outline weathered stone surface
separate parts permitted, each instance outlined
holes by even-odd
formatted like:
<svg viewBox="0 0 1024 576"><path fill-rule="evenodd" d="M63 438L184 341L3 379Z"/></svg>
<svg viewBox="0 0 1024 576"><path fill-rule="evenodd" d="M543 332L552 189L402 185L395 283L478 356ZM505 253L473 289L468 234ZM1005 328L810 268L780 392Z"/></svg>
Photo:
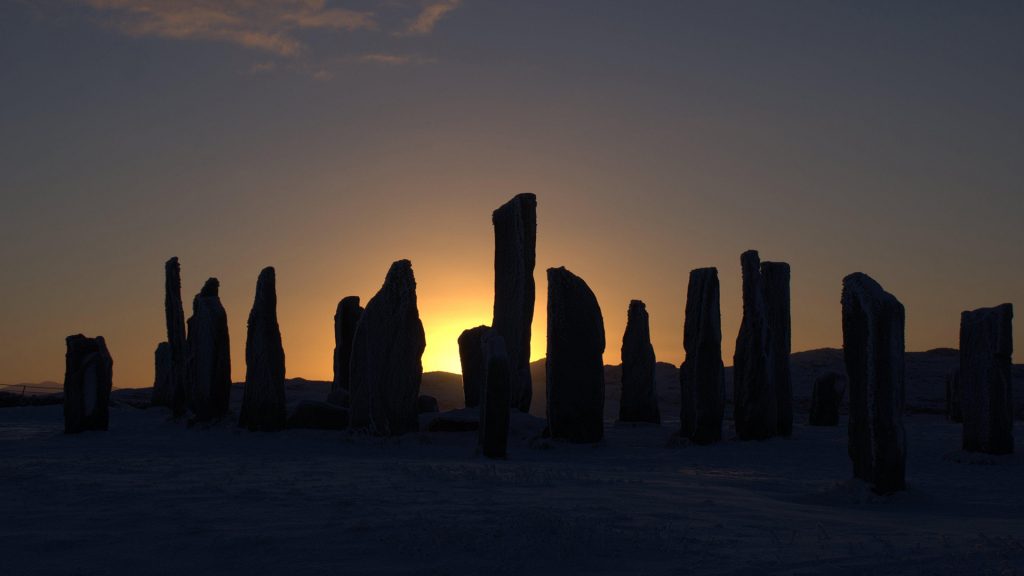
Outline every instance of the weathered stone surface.
<svg viewBox="0 0 1024 576"><path fill-rule="evenodd" d="M906 438L902 420L904 397L905 310L901 303L867 275L857 272L843 279L842 314L844 357L849 383L849 452L853 465L854 476L870 484L876 493L889 493L905 489Z"/></svg>
<svg viewBox="0 0 1024 576"><path fill-rule="evenodd" d="M604 381L603 355L605 344L603 318L596 297L584 281L564 268L550 268L547 272L548 282L547 327L547 352L546 381L548 428L551 436L575 442L599 442L603 437Z"/></svg>
<svg viewBox="0 0 1024 576"><path fill-rule="evenodd" d="M428 395L419 395L417 403L417 411L419 414L434 413L439 413L440 411L438 400L434 396Z"/></svg>
<svg viewBox="0 0 1024 576"><path fill-rule="evenodd" d="M165 319L167 334L167 341L170 347L171 363L169 378L158 387L154 387L152 404L171 408L176 415L182 414L186 408L188 388L187 375L187 348L184 312L181 295L180 265L177 257L173 257L165 263Z"/></svg>
<svg viewBox="0 0 1024 576"><path fill-rule="evenodd" d="M483 376L485 383L481 391L481 399L479 415L479 447L484 456L491 458L502 458L506 457L510 419L511 389L511 373L504 340L496 330L489 330L482 338L480 344L484 365L484 372Z"/></svg>
<svg viewBox="0 0 1024 576"><path fill-rule="evenodd" d="M687 357L680 368L681 408L681 426L680 435L699 444L713 443L721 440L725 403L724 369L721 348L721 325L719 280L716 268L703 268L690 271L684 326L684 347Z"/></svg>
<svg viewBox="0 0 1024 576"><path fill-rule="evenodd" d="M793 419L793 397L790 368L791 338L790 267L788 263L778 262L763 262L760 269L764 294L768 339L767 348L768 368L772 385L775 391L777 412L777 434L783 436L792 435Z"/></svg>
<svg viewBox="0 0 1024 576"><path fill-rule="evenodd" d="M532 397L532 384L529 366L531 331L535 302L535 285L533 274L535 265L536 237L536 196L532 194L520 194L493 212L492 218L495 234L495 291L494 312L492 326L504 338L510 363L512 392L511 405L524 413L528 413Z"/></svg>
<svg viewBox="0 0 1024 576"><path fill-rule="evenodd" d="M484 376L485 370L482 343L482 337L491 328L487 326L480 326L463 331L458 340L462 372L465 404L466 408L479 406L482 389L485 383Z"/></svg>
<svg viewBox="0 0 1024 576"><path fill-rule="evenodd" d="M337 405L326 402L304 400L299 402L287 419L287 428L294 428L339 430L347 429L349 422L348 410Z"/></svg>
<svg viewBox="0 0 1024 576"><path fill-rule="evenodd" d="M359 296L349 296L342 299L339 303L334 317L335 345L333 360L334 370L334 377L331 391L348 390L349 384L350 361L353 341L356 328L363 311Z"/></svg>
<svg viewBox="0 0 1024 576"><path fill-rule="evenodd" d="M962 389L961 389L959 368L951 371L947 376L945 381L946 403L946 416L951 421L959 423L963 422L961 398L962 400Z"/></svg>
<svg viewBox="0 0 1024 576"><path fill-rule="evenodd" d="M170 345L167 341L159 343L155 351L155 372L153 397L151 399L151 406L158 395L157 390L168 391L173 391L172 374L172 355Z"/></svg>
<svg viewBox="0 0 1024 576"><path fill-rule="evenodd" d="M112 384L112 359L108 351L103 337L90 338L77 334L66 338L66 369L63 387L64 395L64 411L65 433L76 433L88 430L104 431L108 429L109 419L109 401Z"/></svg>
<svg viewBox="0 0 1024 576"><path fill-rule="evenodd" d="M621 352L622 365L621 386L621 395L619 419L625 422L639 422L660 423L660 417L655 380L656 357L650 338L649 316L644 303L638 300L631 300L627 315L627 323L623 338Z"/></svg>
<svg viewBox="0 0 1024 576"><path fill-rule="evenodd" d="M838 426L839 411L845 391L845 385L843 377L838 373L829 371L819 376L813 384L811 404L809 418L809 424L813 426Z"/></svg>
<svg viewBox="0 0 1024 576"><path fill-rule="evenodd" d="M239 421L239 426L254 430L272 431L285 428L287 415L284 383L285 373L285 359L276 312L276 279L274 267L267 267L262 270L258 278L253 306L249 315L246 346L246 377Z"/></svg>
<svg viewBox="0 0 1024 576"><path fill-rule="evenodd" d="M1014 452L1012 385L1012 327L1013 309L1011 304L1003 304L996 307L963 312L961 316L960 337L960 369L961 403L963 422L963 449L969 451L996 454L1008 454Z"/></svg>
<svg viewBox="0 0 1024 576"><path fill-rule="evenodd" d="M418 430L418 401L422 370L422 355L426 345L424 332L417 308L416 284L411 264L407 259L393 263L380 290L367 304L356 330L353 344L350 375L350 428L357 430L365 430L378 435L397 435Z"/></svg>
<svg viewBox="0 0 1024 576"><path fill-rule="evenodd" d="M188 395L189 406L197 420L203 421L223 417L228 411L231 387L230 343L226 312L219 298L219 280L210 277L193 301L193 312L187 323L188 329L187 346L187 380L190 386Z"/></svg>
<svg viewBox="0 0 1024 576"><path fill-rule="evenodd" d="M778 400L773 383L773 373L769 360L768 314L758 252L751 250L741 254L743 307L743 316L735 347L733 380L734 392L734 418L737 435L741 440L764 439L774 436L778 430Z"/></svg>

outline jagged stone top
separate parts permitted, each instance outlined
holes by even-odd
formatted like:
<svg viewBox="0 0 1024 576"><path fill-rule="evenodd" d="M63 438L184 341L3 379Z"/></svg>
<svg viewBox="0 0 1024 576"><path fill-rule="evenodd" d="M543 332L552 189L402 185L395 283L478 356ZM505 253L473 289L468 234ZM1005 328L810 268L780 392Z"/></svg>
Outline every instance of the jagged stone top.
<svg viewBox="0 0 1024 576"><path fill-rule="evenodd" d="M857 272L846 276L843 281L842 301L855 298L860 301L862 307L878 307L884 304L895 305L903 312L903 305L897 298L883 289L879 283L865 273Z"/></svg>
<svg viewBox="0 0 1024 576"><path fill-rule="evenodd" d="M384 282L383 286L392 288L395 292L408 295L414 303L416 299L416 283L412 267L411 261L407 259L403 259L394 262L389 269Z"/></svg>
<svg viewBox="0 0 1024 576"><path fill-rule="evenodd" d="M257 283L254 308L276 310L276 275L274 267L266 267L260 271Z"/></svg>
<svg viewBox="0 0 1024 576"><path fill-rule="evenodd" d="M502 213L514 210L520 210L524 205L535 210L537 205L536 195L532 193L522 193L517 195L507 202L492 212L492 222L498 219Z"/></svg>
<svg viewBox="0 0 1024 576"><path fill-rule="evenodd" d="M204 284L199 294L199 298L212 297L219 297L219 280L211 276Z"/></svg>
<svg viewBox="0 0 1024 576"><path fill-rule="evenodd" d="M1012 329L1013 307L1011 303L1004 303L997 306L961 312L961 327L987 325L992 332L993 341L997 347L1003 348L997 352L1008 355L1012 353Z"/></svg>
<svg viewBox="0 0 1024 576"><path fill-rule="evenodd" d="M357 308L360 307L360 296L346 296L340 300L337 306L335 317L335 320L339 320L343 315L344 310Z"/></svg>

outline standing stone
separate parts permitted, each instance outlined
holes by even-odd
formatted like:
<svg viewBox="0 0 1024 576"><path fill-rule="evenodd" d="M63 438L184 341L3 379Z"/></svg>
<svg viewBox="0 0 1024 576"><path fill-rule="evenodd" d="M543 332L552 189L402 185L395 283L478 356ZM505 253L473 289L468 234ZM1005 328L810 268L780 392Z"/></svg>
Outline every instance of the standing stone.
<svg viewBox="0 0 1024 576"><path fill-rule="evenodd" d="M602 314L596 297L584 281L564 268L549 268L548 273L546 393L548 425L551 436L579 443L600 441L603 436L604 382L603 353L606 346Z"/></svg>
<svg viewBox="0 0 1024 576"><path fill-rule="evenodd" d="M332 393L349 389L349 375L352 344L356 328L363 311L359 296L349 296L344 298L339 302L334 319L335 338L334 361L334 377L331 390Z"/></svg>
<svg viewBox="0 0 1024 576"><path fill-rule="evenodd" d="M849 380L849 454L852 460L854 476L870 484L875 492L883 494L905 489L906 440L902 419L904 405L905 347L905 313L903 305L870 277L862 273L855 273L844 278L842 297L842 321L845 366Z"/></svg>
<svg viewBox="0 0 1024 576"><path fill-rule="evenodd" d="M789 263L777 262L763 262L760 268L765 301L768 339L768 367L772 384L775 391L777 411L777 435L791 437L793 424L793 399L790 368L791 338L790 269Z"/></svg>
<svg viewBox="0 0 1024 576"><path fill-rule="evenodd" d="M159 343L155 351L155 365L154 392L152 404L157 396L157 390L173 390L173 384L171 383L172 373L172 357L170 345L167 341Z"/></svg>
<svg viewBox="0 0 1024 576"><path fill-rule="evenodd" d="M958 423L962 423L963 421L961 400L962 396L959 367L947 374L945 383L946 393L946 415L949 420Z"/></svg>
<svg viewBox="0 0 1024 576"><path fill-rule="evenodd" d="M488 458L504 458L507 453L508 434L510 419L510 394L511 396L509 361L505 348L504 339L495 330L489 330L480 341L481 355L484 361L483 370L484 385L481 390L479 418L479 445L482 453Z"/></svg>
<svg viewBox="0 0 1024 576"><path fill-rule="evenodd" d="M483 335L491 329L487 326L480 326L463 331L459 337L458 342L462 371L465 407L475 407L479 405L483 387L485 383L485 369L482 342Z"/></svg>
<svg viewBox="0 0 1024 576"><path fill-rule="evenodd" d="M758 252L751 250L741 254L742 278L743 315L735 347L734 362L734 418L737 435L741 440L768 439L778 432L778 399L773 384L773 373L768 354L769 338L769 320Z"/></svg>
<svg viewBox="0 0 1024 576"><path fill-rule="evenodd" d="M193 315L188 319L187 354L188 381L190 385L188 397L190 407L197 420L204 421L223 417L228 412L231 386L230 342L226 312L219 298L219 281L215 278L209 278L198 295L193 299Z"/></svg>
<svg viewBox="0 0 1024 576"><path fill-rule="evenodd" d="M656 356L650 339L649 316L644 303L638 300L631 300L628 311L627 324L623 338L621 352L622 363L621 392L619 419L625 422L646 422L660 424L660 419L655 380L655 372Z"/></svg>
<svg viewBox="0 0 1024 576"><path fill-rule="evenodd" d="M425 348L425 336L417 307L416 284L411 264L407 259L392 263L382 287L366 306L354 336L349 383L351 408L350 427L356 430L366 430L375 435L397 435L418 430L418 401L422 372L422 355Z"/></svg>
<svg viewBox="0 0 1024 576"><path fill-rule="evenodd" d="M716 267L691 270L689 281L684 326L684 346L686 358L680 369L681 407L681 436L699 444L713 443L721 440L725 403L724 368L721 349L721 325L719 281Z"/></svg>
<svg viewBox="0 0 1024 576"><path fill-rule="evenodd" d="M112 359L108 351L103 337L90 338L77 334L66 338L66 368L63 388L64 394L64 411L65 433L76 433L88 430L104 431L108 429L109 415L109 399L112 386Z"/></svg>
<svg viewBox="0 0 1024 576"><path fill-rule="evenodd" d="M510 362L512 394L512 406L524 413L529 413L532 396L532 382L529 363L532 325L535 301L535 285L533 274L535 265L536 235L536 196L532 194L519 194L495 211L492 216L495 235L495 296L492 326L503 336Z"/></svg>
<svg viewBox="0 0 1024 576"><path fill-rule="evenodd" d="M961 316L960 337L960 371L961 401L963 421L963 450L996 454L1009 454L1014 451L1012 385L1012 326L1013 310L1011 304L1003 304L996 307L963 312Z"/></svg>
<svg viewBox="0 0 1024 576"><path fill-rule="evenodd" d="M262 270L258 278L253 306L249 315L246 348L246 377L239 421L239 426L254 430L272 431L285 428L287 415L284 384L285 370L285 359L276 312L276 280L274 267L267 267Z"/></svg>
<svg viewBox="0 0 1024 576"><path fill-rule="evenodd" d="M175 415L181 415L186 408L188 387L187 378L187 350L184 313L181 295L180 264L177 257L173 257L165 263L165 318L168 342L170 347L171 361L169 377L158 386L154 386L152 404L171 408Z"/></svg>
<svg viewBox="0 0 1024 576"><path fill-rule="evenodd" d="M840 374L831 371L823 374L816 379L813 385L809 422L813 426L838 426L839 412L845 390L845 385Z"/></svg>

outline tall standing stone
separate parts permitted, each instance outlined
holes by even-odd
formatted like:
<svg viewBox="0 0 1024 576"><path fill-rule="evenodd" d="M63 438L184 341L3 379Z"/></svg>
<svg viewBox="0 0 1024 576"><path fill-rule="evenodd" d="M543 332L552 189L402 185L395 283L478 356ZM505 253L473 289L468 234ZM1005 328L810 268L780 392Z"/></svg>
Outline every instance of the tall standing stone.
<svg viewBox="0 0 1024 576"><path fill-rule="evenodd" d="M187 378L187 350L184 312L181 295L180 265L177 257L173 257L165 263L165 319L168 343L170 348L171 360L169 378L163 380L160 386L154 386L152 404L171 408L176 415L182 414L186 408L188 387Z"/></svg>
<svg viewBox="0 0 1024 576"><path fill-rule="evenodd" d="M621 354L622 361L621 392L619 419L625 422L644 422L660 424L660 414L658 404L655 379L656 356L650 338L649 316L644 303L638 300L632 300L628 308L627 323L622 343Z"/></svg>
<svg viewBox="0 0 1024 576"><path fill-rule="evenodd" d="M548 281L547 326L547 360L546 373L548 426L551 436L575 442L598 442L603 438L604 385L603 353L606 346L602 314L596 297L584 281L564 268L550 268L547 272Z"/></svg>
<svg viewBox="0 0 1024 576"><path fill-rule="evenodd" d="M788 436L792 435L793 419L793 397L790 368L791 334L790 267L788 263L778 262L763 262L760 269L765 302L768 339L768 368L776 397L777 417L777 435Z"/></svg>
<svg viewBox="0 0 1024 576"><path fill-rule="evenodd" d="M963 421L963 449L969 451L996 454L1008 454L1014 452L1012 385L1012 325L1013 311L1011 303L995 307L963 312L961 316L960 337L960 371L961 405Z"/></svg>
<svg viewBox="0 0 1024 576"><path fill-rule="evenodd" d="M349 390L349 376L352 344L356 328L363 311L359 296L349 296L344 298L339 302L334 319L335 337L334 362L334 378L331 391Z"/></svg>
<svg viewBox="0 0 1024 576"><path fill-rule="evenodd" d="M713 443L721 440L725 403L724 368L721 349L721 324L719 280L716 268L703 268L690 271L684 326L684 346L686 357L680 369L681 409L681 426L680 435L699 444Z"/></svg>
<svg viewBox="0 0 1024 576"><path fill-rule="evenodd" d="M66 338L66 367L63 387L64 395L64 410L65 433L76 433L88 430L104 431L108 429L109 417L109 399L112 386L112 361L103 337L90 338L77 334Z"/></svg>
<svg viewBox="0 0 1024 576"><path fill-rule="evenodd" d="M258 278L253 306L249 315L246 346L246 377L239 421L239 426L254 430L274 431L284 428L286 424L286 401L284 385L285 371L285 359L276 312L276 280L274 267L267 267L262 270Z"/></svg>
<svg viewBox="0 0 1024 576"><path fill-rule="evenodd" d="M479 405L482 394L482 390L486 382L485 377L486 370L484 352L482 345L483 336L491 329L487 326L480 326L462 331L458 339L463 382L465 407L475 407Z"/></svg>
<svg viewBox="0 0 1024 576"><path fill-rule="evenodd" d="M845 390L845 386L842 382L842 377L838 373L829 371L823 374L816 379L813 385L811 404L809 415L809 424L813 426L838 426L839 410Z"/></svg>
<svg viewBox="0 0 1024 576"><path fill-rule="evenodd" d="M533 275L535 262L537 220L536 215L537 200L535 194L520 194L493 212L492 219L495 235L495 291L494 312L492 326L504 338L510 363L512 394L512 406L525 413L529 412L532 396L532 383L529 363L532 325L535 301L535 284Z"/></svg>
<svg viewBox="0 0 1024 576"><path fill-rule="evenodd" d="M960 377L959 366L948 373L945 381L946 415L951 422L962 423L963 421L961 400L962 398L962 391L960 381Z"/></svg>
<svg viewBox="0 0 1024 576"><path fill-rule="evenodd" d="M768 354L769 336L769 324L767 307L758 253L752 250L741 254L742 278L743 315L735 347L734 362L734 418L737 435L741 440L766 439L776 435L778 428L778 399L773 383L773 373Z"/></svg>
<svg viewBox="0 0 1024 576"><path fill-rule="evenodd" d="M479 445L482 453L489 458L505 458L507 451L507 445L510 420L510 378L509 363L503 338L495 330L488 330L483 336L479 343L483 360L483 378L485 383L481 390L479 417Z"/></svg>
<svg viewBox="0 0 1024 576"><path fill-rule="evenodd" d="M187 345L187 362L189 389L189 406L196 418L201 421L223 417L228 412L231 386L230 342L226 312L219 298L219 281L215 278L209 278L193 301L193 312L187 323L188 328Z"/></svg>
<svg viewBox="0 0 1024 576"><path fill-rule="evenodd" d="M367 304L358 325L353 342L349 385L351 407L350 428L380 435L397 435L418 430L418 402L422 371L422 355L426 345L424 331L418 312L415 280L411 264L407 259L392 263L382 287Z"/></svg>
<svg viewBox="0 0 1024 576"><path fill-rule="evenodd" d="M862 273L854 273L843 279L842 314L844 357L849 383L849 452L853 465L854 476L872 485L874 491L883 494L905 489L906 440L902 419L904 405L905 347L905 313L903 305L870 277Z"/></svg>

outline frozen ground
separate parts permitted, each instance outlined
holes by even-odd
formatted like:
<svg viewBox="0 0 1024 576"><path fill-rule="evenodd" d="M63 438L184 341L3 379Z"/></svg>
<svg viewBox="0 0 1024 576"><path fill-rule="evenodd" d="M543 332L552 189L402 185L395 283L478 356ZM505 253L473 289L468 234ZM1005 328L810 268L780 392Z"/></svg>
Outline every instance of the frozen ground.
<svg viewBox="0 0 1024 576"><path fill-rule="evenodd" d="M541 421L517 414L508 461L487 461L474 455L475 433L419 433L392 440L353 436L344 432L300 430L256 434L237 429L231 420L205 429L171 421L164 409L136 409L123 402L111 410L110 432L63 436L60 405L0 409L0 574L175 574L798 574L1024 574L1024 457L967 456L959 451L960 427L932 414L911 414L904 419L909 437L908 492L883 499L850 478L845 421L837 429L796 426L793 438L756 442L727 441L707 448L670 443L674 423L652 428L609 425L605 441L598 445L553 444L536 439ZM289 399L323 394L322 384L291 383ZM1024 426L1017 424L1016 438L1024 442Z"/></svg>

